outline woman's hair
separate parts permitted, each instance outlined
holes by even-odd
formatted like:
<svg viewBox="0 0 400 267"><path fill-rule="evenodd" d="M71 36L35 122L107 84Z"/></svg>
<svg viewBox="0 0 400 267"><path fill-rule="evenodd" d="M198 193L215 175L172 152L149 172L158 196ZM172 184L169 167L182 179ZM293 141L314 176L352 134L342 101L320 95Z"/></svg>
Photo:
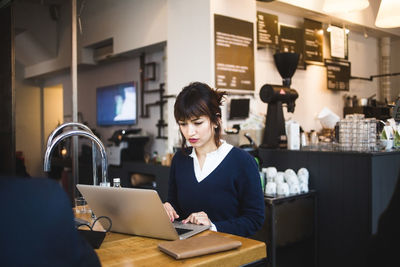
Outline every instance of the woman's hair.
<svg viewBox="0 0 400 267"><path fill-rule="evenodd" d="M225 92L219 92L209 87L207 84L199 82L194 82L185 87L184 87L177 97L174 107L174 114L176 122L183 121L194 118L197 118L204 115L210 119L211 124L215 125L214 140L217 147L220 145L221 129L221 107L220 109ZM181 148L183 152L187 148L186 143L186 139L181 132L182 140Z"/></svg>

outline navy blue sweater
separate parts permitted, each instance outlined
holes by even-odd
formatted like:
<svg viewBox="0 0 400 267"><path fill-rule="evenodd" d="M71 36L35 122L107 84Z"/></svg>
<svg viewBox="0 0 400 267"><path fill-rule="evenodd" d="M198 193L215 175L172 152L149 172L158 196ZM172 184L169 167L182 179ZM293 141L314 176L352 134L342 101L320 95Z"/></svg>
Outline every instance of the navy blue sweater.
<svg viewBox="0 0 400 267"><path fill-rule="evenodd" d="M233 147L216 169L215 169L202 181L198 182L195 176L194 169L193 158L178 151L174 156L171 166L169 184L168 200L178 213L181 219L187 218L191 213L196 212L204 211L215 225L218 231L243 236L250 236L260 229L264 221L264 212L265 206L257 164L252 156L239 148Z"/></svg>

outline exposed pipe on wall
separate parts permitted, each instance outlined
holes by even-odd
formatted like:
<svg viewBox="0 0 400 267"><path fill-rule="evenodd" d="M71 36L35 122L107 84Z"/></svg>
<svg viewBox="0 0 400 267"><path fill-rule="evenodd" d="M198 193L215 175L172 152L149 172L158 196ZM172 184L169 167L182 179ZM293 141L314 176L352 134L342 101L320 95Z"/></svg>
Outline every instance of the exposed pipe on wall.
<svg viewBox="0 0 400 267"><path fill-rule="evenodd" d="M391 38L389 37L382 37L380 40L380 44L381 66L381 74L390 73L390 56L391 50L390 52ZM386 101L390 102L392 100L390 76L385 76L380 79L380 98L382 101Z"/></svg>

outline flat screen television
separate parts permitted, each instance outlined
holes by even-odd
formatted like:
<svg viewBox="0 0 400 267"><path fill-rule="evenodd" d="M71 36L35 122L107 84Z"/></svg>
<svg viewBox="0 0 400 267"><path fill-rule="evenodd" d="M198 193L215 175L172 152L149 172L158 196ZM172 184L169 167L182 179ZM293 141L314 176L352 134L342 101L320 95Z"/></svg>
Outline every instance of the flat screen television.
<svg viewBox="0 0 400 267"><path fill-rule="evenodd" d="M122 125L133 125L137 124L137 90L135 82L129 82L125 83L117 84L97 88L96 95L97 113L97 125L101 126Z"/></svg>

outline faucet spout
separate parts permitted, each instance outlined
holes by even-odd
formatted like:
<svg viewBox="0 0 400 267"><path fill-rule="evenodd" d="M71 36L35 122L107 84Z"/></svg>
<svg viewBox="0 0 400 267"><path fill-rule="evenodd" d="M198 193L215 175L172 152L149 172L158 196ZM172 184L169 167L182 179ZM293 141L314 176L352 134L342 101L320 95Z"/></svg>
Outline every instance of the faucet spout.
<svg viewBox="0 0 400 267"><path fill-rule="evenodd" d="M80 130L68 130L53 138L53 140L47 147L44 158L44 171L47 172L51 170L50 163L50 159L51 153L54 147L61 141L66 138L73 136L81 136L89 138L92 142L96 144L99 149L101 157L102 173L102 184L106 185L107 183L107 158L105 148L104 146L98 137L97 137L91 132Z"/></svg>
<svg viewBox="0 0 400 267"><path fill-rule="evenodd" d="M51 134L49 135L46 148L48 148L51 144L54 138L58 133L61 130L66 127L77 127L88 132L93 134L92 130L87 126L84 124L77 122L66 122L68 123L64 123L53 130ZM92 141L92 163L93 183L95 185L97 185L97 175L96 154L96 150L94 141Z"/></svg>
<svg viewBox="0 0 400 267"><path fill-rule="evenodd" d="M92 133L91 129L87 126L84 124L76 122L68 122L62 124L52 131L52 132L49 136L47 142L47 146L45 147L49 147L51 144L54 138L58 133L60 130L66 127L77 127L88 132Z"/></svg>

